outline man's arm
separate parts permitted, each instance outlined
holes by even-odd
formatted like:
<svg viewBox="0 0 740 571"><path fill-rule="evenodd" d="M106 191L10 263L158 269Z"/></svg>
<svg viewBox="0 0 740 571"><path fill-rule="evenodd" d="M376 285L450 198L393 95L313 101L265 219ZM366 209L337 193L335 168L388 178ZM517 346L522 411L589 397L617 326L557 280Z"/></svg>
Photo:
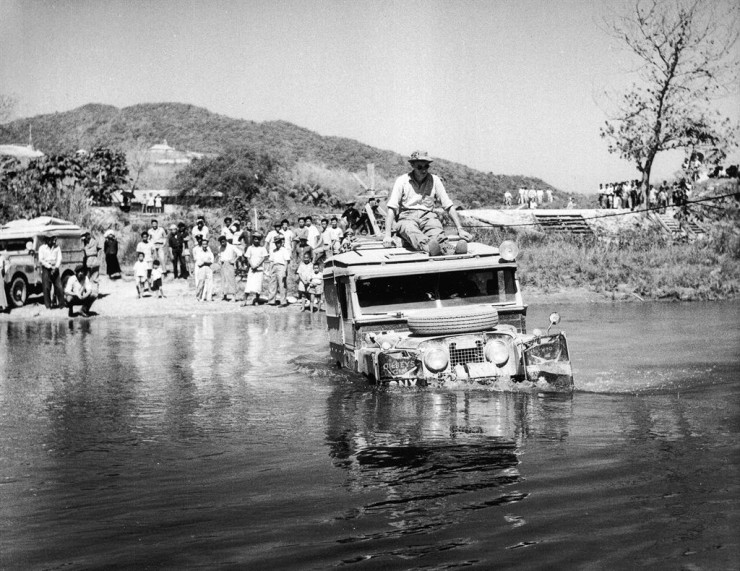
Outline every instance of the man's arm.
<svg viewBox="0 0 740 571"><path fill-rule="evenodd" d="M456 227L459 237L467 241L471 241L473 237L471 234L462 228L462 225L458 214L454 207L448 210L449 215Z"/></svg>
<svg viewBox="0 0 740 571"><path fill-rule="evenodd" d="M395 222L396 214L395 210L389 207L386 219L385 228L385 236L383 240L383 244L385 247L389 247L393 244L391 236L394 223Z"/></svg>

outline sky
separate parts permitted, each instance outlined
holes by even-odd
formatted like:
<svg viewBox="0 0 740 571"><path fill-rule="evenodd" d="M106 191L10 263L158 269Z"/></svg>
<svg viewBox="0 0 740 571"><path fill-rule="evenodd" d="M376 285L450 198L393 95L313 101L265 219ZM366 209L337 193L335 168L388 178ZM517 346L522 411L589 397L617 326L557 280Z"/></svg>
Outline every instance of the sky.
<svg viewBox="0 0 740 571"><path fill-rule="evenodd" d="M245 0L241 1L137 0L64 1L0 0L0 92L18 97L17 117L70 110L91 102L123 107L144 102L187 102L227 116L256 121L285 120L323 135L345 137L406 155L417 149L494 174L536 176L565 191L594 192L600 183L639 177L632 164L609 153L598 132L609 114L609 94L633 82L634 61L607 35L605 21L625 0ZM678 169L683 155L660 154L653 171L653 180L669 177ZM719 110L740 122L740 86L736 84L730 95L717 103ZM729 159L740 163L737 150Z"/></svg>

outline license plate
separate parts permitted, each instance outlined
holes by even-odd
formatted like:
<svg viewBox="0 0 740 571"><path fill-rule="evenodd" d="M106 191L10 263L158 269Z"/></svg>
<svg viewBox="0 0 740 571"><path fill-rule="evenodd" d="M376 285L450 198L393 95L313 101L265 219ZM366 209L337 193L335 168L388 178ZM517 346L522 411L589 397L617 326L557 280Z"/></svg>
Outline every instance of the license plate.
<svg viewBox="0 0 740 571"><path fill-rule="evenodd" d="M389 355L380 355L380 371L381 377L399 377L416 370L416 363L415 359L404 357L399 357L399 358Z"/></svg>

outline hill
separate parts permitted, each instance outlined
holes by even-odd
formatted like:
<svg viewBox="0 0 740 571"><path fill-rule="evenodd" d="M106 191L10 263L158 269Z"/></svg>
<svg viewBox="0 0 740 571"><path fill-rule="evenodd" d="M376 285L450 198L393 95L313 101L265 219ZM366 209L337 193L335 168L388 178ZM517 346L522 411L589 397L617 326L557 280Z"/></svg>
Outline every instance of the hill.
<svg viewBox="0 0 740 571"><path fill-rule="evenodd" d="M231 147L249 146L279 157L289 165L300 163L322 165L333 170L364 172L367 163L375 163L378 178L390 180L408 169L405 156L391 151L378 149L347 138L325 136L284 121L257 122L226 117L192 105L177 103L137 104L121 109L109 105L89 104L73 110L21 119L0 126L0 143L16 144L27 140L31 126L35 147L47 154L55 154L102 146L128 151L165 140L176 149L206 153L220 153ZM515 191L520 187L555 188L539 179L525 176L508 176L482 172L454 162L436 159L434 172L444 177L456 200L468 207L481 207L501 204L505 190Z"/></svg>

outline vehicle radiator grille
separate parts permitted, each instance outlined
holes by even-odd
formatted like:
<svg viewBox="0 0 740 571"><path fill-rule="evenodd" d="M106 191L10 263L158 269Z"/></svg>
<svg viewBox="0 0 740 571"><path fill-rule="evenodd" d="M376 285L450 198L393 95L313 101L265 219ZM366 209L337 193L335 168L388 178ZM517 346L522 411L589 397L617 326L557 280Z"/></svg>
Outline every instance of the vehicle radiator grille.
<svg viewBox="0 0 740 571"><path fill-rule="evenodd" d="M477 340L474 348L456 349L456 343L450 343L449 347L450 361L450 367L454 367L459 364L474 363L484 363L484 352L483 350L484 344L482 340Z"/></svg>

